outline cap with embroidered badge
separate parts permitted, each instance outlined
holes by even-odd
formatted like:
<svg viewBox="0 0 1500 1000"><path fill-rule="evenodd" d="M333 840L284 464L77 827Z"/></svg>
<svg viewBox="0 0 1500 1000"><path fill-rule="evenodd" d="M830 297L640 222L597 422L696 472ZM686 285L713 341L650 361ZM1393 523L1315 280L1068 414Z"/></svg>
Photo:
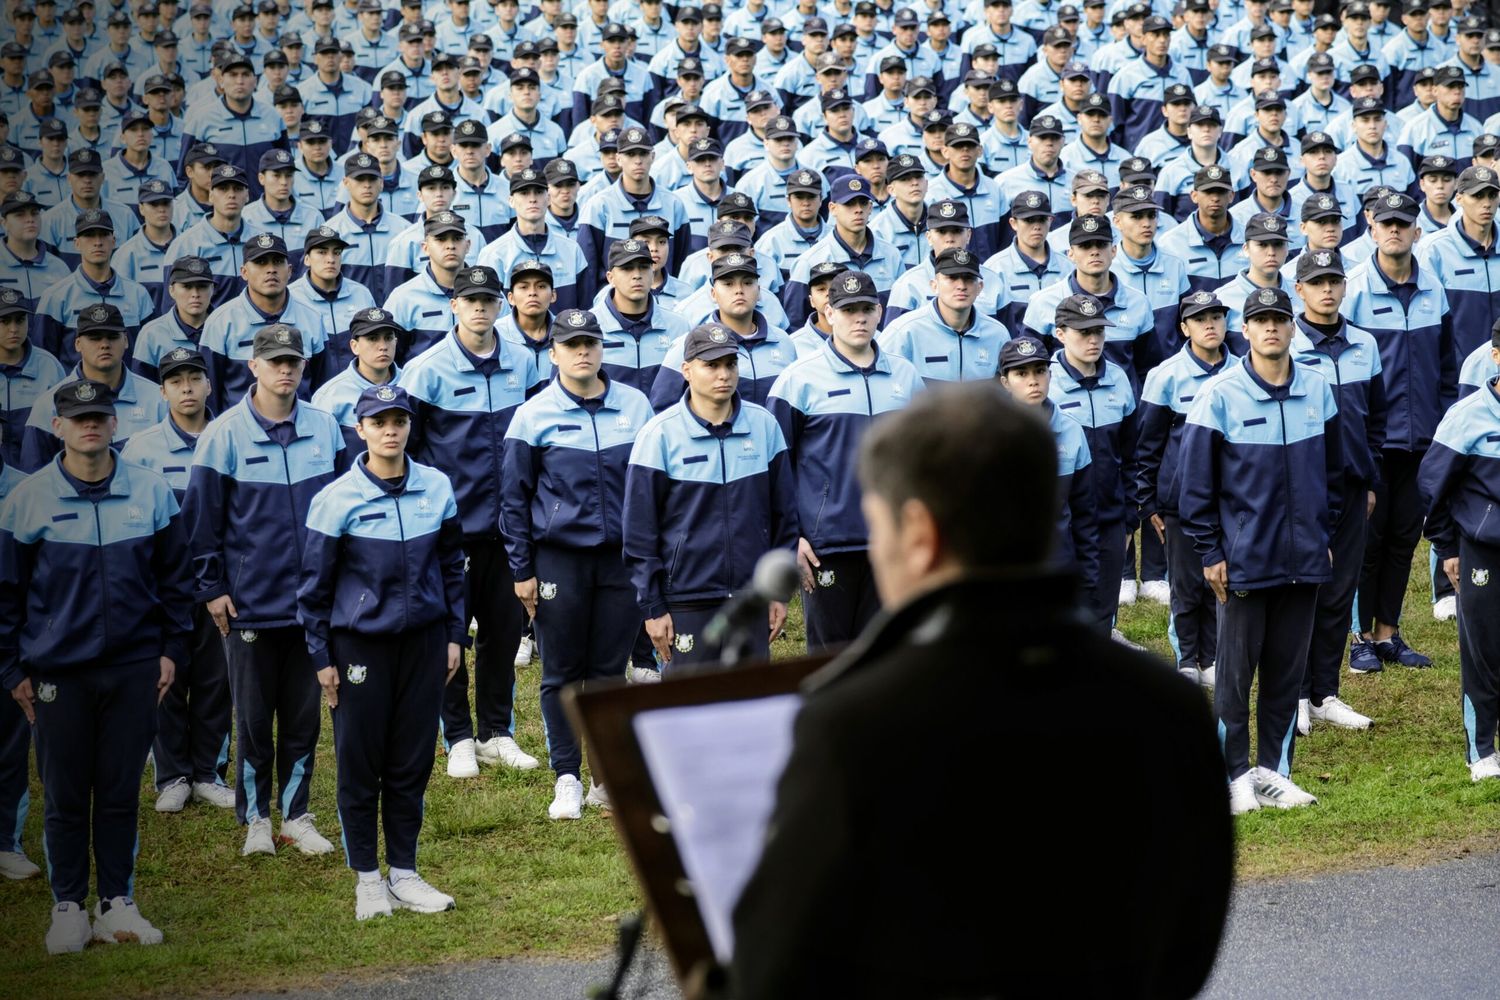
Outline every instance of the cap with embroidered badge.
<svg viewBox="0 0 1500 1000"><path fill-rule="evenodd" d="M1189 124L1200 124L1207 123L1222 126L1223 120L1217 108L1209 105L1198 104L1194 107L1190 114Z"/></svg>
<svg viewBox="0 0 1500 1000"><path fill-rule="evenodd" d="M1109 192L1110 188L1109 179L1098 170L1084 169L1075 174L1071 181L1070 188L1073 193Z"/></svg>
<svg viewBox="0 0 1500 1000"><path fill-rule="evenodd" d="M486 145L489 141L487 130L479 121L472 119L465 119L455 125L453 142L457 145Z"/></svg>
<svg viewBox="0 0 1500 1000"><path fill-rule="evenodd" d="M1425 66L1415 71L1413 83L1430 84L1436 84L1437 68L1432 66Z"/></svg>
<svg viewBox="0 0 1500 1000"><path fill-rule="evenodd" d="M852 106L853 102L847 90L841 87L829 89L821 94L819 100L821 109L825 112L843 107Z"/></svg>
<svg viewBox="0 0 1500 1000"><path fill-rule="evenodd" d="M354 415L357 421L391 411L399 411L411 415L415 415L415 407L408 393L402 386L392 384L366 386L361 392L354 406Z"/></svg>
<svg viewBox="0 0 1500 1000"><path fill-rule="evenodd" d="M1416 201L1402 193L1394 192L1374 202L1371 208L1374 223L1393 221L1411 225L1416 222L1419 212L1419 207Z"/></svg>
<svg viewBox="0 0 1500 1000"><path fill-rule="evenodd" d="M899 56L893 55L884 57L878 63L877 72L880 74L891 72L898 72L904 74L907 72L907 67L906 60Z"/></svg>
<svg viewBox="0 0 1500 1000"><path fill-rule="evenodd" d="M282 238L273 234L263 233L248 240L244 245L243 259L247 263L252 263L268 257L279 256L283 258L289 258L287 247Z"/></svg>
<svg viewBox="0 0 1500 1000"><path fill-rule="evenodd" d="M1270 242L1289 242L1287 221L1279 214L1261 212L1251 216L1245 226L1245 241Z"/></svg>
<svg viewBox="0 0 1500 1000"><path fill-rule="evenodd" d="M679 7L674 21L677 23L701 23L702 19L702 14L700 9L694 4L688 4Z"/></svg>
<svg viewBox="0 0 1500 1000"><path fill-rule="evenodd" d="M345 175L346 179L375 178L380 178L382 174L379 162L373 157L365 153L357 153L345 162Z"/></svg>
<svg viewBox="0 0 1500 1000"><path fill-rule="evenodd" d="M1491 28L1486 30L1484 46L1486 50L1500 49L1500 29Z"/></svg>
<svg viewBox="0 0 1500 1000"><path fill-rule="evenodd" d="M982 146L979 132L973 125L963 122L959 122L946 126L943 142L945 146L952 147L964 145Z"/></svg>
<svg viewBox="0 0 1500 1000"><path fill-rule="evenodd" d="M554 317L550 329L550 339L555 343L565 343L576 339L587 338L602 340L603 334L597 319L591 311L579 309L566 309L561 311Z"/></svg>
<svg viewBox="0 0 1500 1000"><path fill-rule="evenodd" d="M569 183L578 184L578 177L576 165L562 157L555 157L547 163L543 170L544 179L549 186Z"/></svg>
<svg viewBox="0 0 1500 1000"><path fill-rule="evenodd" d="M750 92L744 99L744 108L747 112L766 107L779 107L778 102L775 96L770 90L758 89Z"/></svg>
<svg viewBox="0 0 1500 1000"><path fill-rule="evenodd" d="M541 83L540 75L537 70L527 67L512 69L509 81L511 87L530 85L539 87Z"/></svg>
<svg viewBox="0 0 1500 1000"><path fill-rule="evenodd" d="M611 269L637 263L644 262L649 266L654 264L650 250L645 241L636 239L616 240L608 249L608 268Z"/></svg>
<svg viewBox="0 0 1500 1000"><path fill-rule="evenodd" d="M1484 19L1470 14L1457 20L1457 30L1460 35L1466 35L1471 34L1484 35L1487 29Z"/></svg>
<svg viewBox="0 0 1500 1000"><path fill-rule="evenodd" d="M622 41L627 40L631 37L630 30L623 24L611 21L605 24L600 32L601 41Z"/></svg>
<svg viewBox="0 0 1500 1000"><path fill-rule="evenodd" d="M842 309L854 305L869 304L878 306L880 302L879 292L872 276L866 272L859 270L849 270L830 284L828 305L835 309Z"/></svg>
<svg viewBox="0 0 1500 1000"><path fill-rule="evenodd" d="M55 412L59 418L70 419L88 415L115 416L115 392L103 382L80 378L60 384L52 393Z"/></svg>
<svg viewBox="0 0 1500 1000"><path fill-rule="evenodd" d="M252 357L258 360L273 360L285 357L305 358L304 341L302 333L297 327L283 323L275 323L257 330L253 336Z"/></svg>
<svg viewBox="0 0 1500 1000"><path fill-rule="evenodd" d="M1448 87L1467 87L1466 71L1460 66L1450 64L1437 68L1434 79L1435 83L1439 86Z"/></svg>
<svg viewBox="0 0 1500 1000"><path fill-rule="evenodd" d="M273 48L267 52L262 58L262 67L286 66L290 65L288 58L280 48Z"/></svg>
<svg viewBox="0 0 1500 1000"><path fill-rule="evenodd" d="M1261 288L1250 293L1246 298L1241 310L1241 314L1245 320L1258 316L1269 314L1285 316L1290 319L1294 314L1289 296L1281 287Z"/></svg>
<svg viewBox="0 0 1500 1000"><path fill-rule="evenodd" d="M1278 90L1264 90L1257 93L1254 98L1254 107L1255 111L1278 108L1285 109L1287 105L1286 100Z"/></svg>
<svg viewBox="0 0 1500 1000"><path fill-rule="evenodd" d="M534 148L530 136L522 132L514 132L503 137L499 144L498 153L502 155L517 149L531 150Z"/></svg>
<svg viewBox="0 0 1500 1000"><path fill-rule="evenodd" d="M1256 151L1249 164L1249 169L1253 171L1268 172L1282 171L1289 172L1289 165L1286 150L1280 146L1264 146Z"/></svg>
<svg viewBox="0 0 1500 1000"><path fill-rule="evenodd" d="M681 79L702 78L706 75L701 60L696 57L688 56L680 60L677 67L676 76Z"/></svg>
<svg viewBox="0 0 1500 1000"><path fill-rule="evenodd" d="M612 128L604 131L600 136L598 142L598 148L601 153L608 152L617 152L620 134L620 130Z"/></svg>
<svg viewBox="0 0 1500 1000"><path fill-rule="evenodd" d="M1380 69L1376 66L1368 63L1363 63L1353 67L1349 71L1349 79L1351 84L1363 82L1381 81Z"/></svg>
<svg viewBox="0 0 1500 1000"><path fill-rule="evenodd" d="M1305 199L1300 210L1300 220L1304 222L1328 219L1342 219L1343 211L1338 199L1328 194L1314 194Z"/></svg>
<svg viewBox="0 0 1500 1000"><path fill-rule="evenodd" d="M1020 100L1020 95L1013 80L1002 78L996 80L990 85L987 96L989 101Z"/></svg>
<svg viewBox="0 0 1500 1000"><path fill-rule="evenodd" d="M397 137L400 132L399 125L390 117L378 113L371 116L364 125L366 136L371 138L381 136Z"/></svg>
<svg viewBox="0 0 1500 1000"><path fill-rule="evenodd" d="M160 179L154 178L142 182L138 189L137 200L139 205L159 204L165 202L172 202L176 196L170 185Z"/></svg>
<svg viewBox="0 0 1500 1000"><path fill-rule="evenodd" d="M148 129L154 128L154 124L151 119L149 114L144 108L133 107L121 116L118 125L120 132L123 133L139 126L143 126Z"/></svg>
<svg viewBox="0 0 1500 1000"><path fill-rule="evenodd" d="M909 79L906 83L903 91L905 96L918 96L924 94L935 97L939 90L932 78L927 76L917 76Z"/></svg>
<svg viewBox="0 0 1500 1000"><path fill-rule="evenodd" d="M213 283L213 275L208 261L198 256L185 256L174 261L169 269L168 284L199 285Z"/></svg>
<svg viewBox="0 0 1500 1000"><path fill-rule="evenodd" d="M502 295L502 284L496 272L492 267L481 265L459 269L456 277L453 294L453 298L486 296L498 298Z"/></svg>
<svg viewBox="0 0 1500 1000"><path fill-rule="evenodd" d="M617 145L618 152L622 154L629 152L652 151L654 147L649 135L644 129L637 127L632 127L623 130L620 134Z"/></svg>
<svg viewBox="0 0 1500 1000"><path fill-rule="evenodd" d="M282 171L292 171L296 169L295 162L291 154L285 150L272 148L261 154L258 164L258 171L262 173Z"/></svg>
<svg viewBox="0 0 1500 1000"><path fill-rule="evenodd" d="M1031 122L1030 135L1034 138L1052 137L1061 138L1065 135L1060 120L1051 115L1039 115Z"/></svg>
<svg viewBox="0 0 1500 1000"><path fill-rule="evenodd" d="M1080 61L1072 60L1064 64L1058 75L1062 80L1074 79L1091 79L1091 72L1086 64Z"/></svg>
<svg viewBox="0 0 1500 1000"><path fill-rule="evenodd" d="M74 232L75 237L92 232L115 232L115 224L110 212L99 209L87 209L76 216Z"/></svg>
<svg viewBox="0 0 1500 1000"><path fill-rule="evenodd" d="M65 122L59 118L49 117L41 121L38 125L38 139L64 140L68 138L68 128Z"/></svg>
<svg viewBox="0 0 1500 1000"><path fill-rule="evenodd" d="M1108 99L1100 93L1094 92L1089 94L1081 101L1077 114L1080 115L1089 114L1109 117L1112 113Z"/></svg>
<svg viewBox="0 0 1500 1000"><path fill-rule="evenodd" d="M1335 68L1334 60L1325 51L1309 55L1306 65L1306 71L1310 73L1333 72Z"/></svg>
<svg viewBox="0 0 1500 1000"><path fill-rule="evenodd" d="M512 264L509 274L509 284L512 288L520 278L527 275L544 277L550 285L555 283L554 273L550 265L538 258L528 256L520 258Z"/></svg>
<svg viewBox="0 0 1500 1000"><path fill-rule="evenodd" d="M753 200L742 192L731 191L724 194L716 208L716 217L720 219L736 216L748 216L754 218L759 216L759 211Z"/></svg>
<svg viewBox="0 0 1500 1000"><path fill-rule="evenodd" d="M737 354L739 349L738 339L728 329L717 323L704 323L690 329L685 338L683 360L687 362L696 360L711 361Z"/></svg>
<svg viewBox="0 0 1500 1000"><path fill-rule="evenodd" d="M1494 168L1485 166L1471 166L1463 170L1458 176L1455 194L1470 194L1487 190L1500 190L1500 181Z"/></svg>
<svg viewBox="0 0 1500 1000"><path fill-rule="evenodd" d="M1249 36L1252 41L1264 39L1274 39L1278 37L1275 28L1268 22L1263 22L1251 28Z"/></svg>
<svg viewBox="0 0 1500 1000"><path fill-rule="evenodd" d="M1068 235L1068 245L1073 246L1094 242L1113 242L1113 230L1109 219L1102 215L1083 215L1074 218L1069 224Z"/></svg>
<svg viewBox="0 0 1500 1000"><path fill-rule="evenodd" d="M103 173L103 169L99 152L93 149L78 149L69 154L67 164L69 174Z"/></svg>
<svg viewBox="0 0 1500 1000"><path fill-rule="evenodd" d="M873 200L869 182L859 175L844 174L832 181L829 199L832 204L844 205L859 199Z"/></svg>
<svg viewBox="0 0 1500 1000"><path fill-rule="evenodd" d="M910 154L900 154L890 159L887 169L886 178L887 184L912 176L926 176L926 169L921 160Z"/></svg>
<svg viewBox="0 0 1500 1000"><path fill-rule="evenodd" d="M709 228L707 238L708 249L742 248L747 249L753 247L754 237L752 228L741 221L725 219L714 222Z"/></svg>
<svg viewBox="0 0 1500 1000"><path fill-rule="evenodd" d="M829 261L824 261L811 267L807 283L809 289L830 281L849 270L848 266L845 262Z"/></svg>
<svg viewBox="0 0 1500 1000"><path fill-rule="evenodd" d="M951 247L939 252L933 262L934 274L955 277L959 276L977 278L981 276L980 263L977 255L965 248Z"/></svg>
<svg viewBox="0 0 1500 1000"><path fill-rule="evenodd" d="M1233 63L1238 61L1237 49L1226 44L1217 44L1209 46L1205 58L1209 62L1228 62Z"/></svg>
<svg viewBox="0 0 1500 1000"><path fill-rule="evenodd" d="M1090 332L1116 325L1107 318L1105 306L1097 297L1087 293L1076 293L1063 298L1056 307L1054 319L1055 326Z"/></svg>
<svg viewBox="0 0 1500 1000"><path fill-rule="evenodd" d="M1475 138L1473 142L1473 155L1476 159L1481 156L1495 156L1500 149L1500 135L1486 133Z"/></svg>
<svg viewBox="0 0 1500 1000"><path fill-rule="evenodd" d="M1043 30L1041 42L1042 47L1065 47L1072 48L1075 43L1074 34L1058 24Z"/></svg>
<svg viewBox="0 0 1500 1000"><path fill-rule="evenodd" d="M784 23L780 18L774 17L766 17L761 21L760 30L762 36L781 33L785 33L787 30Z"/></svg>
<svg viewBox="0 0 1500 1000"><path fill-rule="evenodd" d="M1128 214L1143 211L1156 212L1158 208L1152 196L1152 188L1145 185L1124 185L1115 193L1111 206L1112 211L1118 213L1123 212Z"/></svg>
<svg viewBox="0 0 1500 1000"><path fill-rule="evenodd" d="M758 262L754 256L746 252L734 251L714 259L711 265L711 281L716 282L723 278L733 275L747 275L759 278L759 271Z"/></svg>
<svg viewBox="0 0 1500 1000"><path fill-rule="evenodd" d="M1329 133L1322 131L1309 131L1303 135L1301 142L1301 153L1305 154L1320 149L1328 149L1336 153L1339 151L1337 143Z"/></svg>
<svg viewBox="0 0 1500 1000"><path fill-rule="evenodd" d="M32 192L21 190L17 190L6 196L0 204L0 219L16 212L31 209L40 211L42 207Z"/></svg>
<svg viewBox="0 0 1500 1000"><path fill-rule="evenodd" d="M1164 98L1163 103L1168 105L1182 103L1195 103L1195 98L1191 89L1185 85L1179 83L1166 86L1163 91Z"/></svg>
<svg viewBox="0 0 1500 1000"><path fill-rule="evenodd" d="M1345 270L1342 255L1338 250L1328 250L1305 251L1298 257L1295 270L1296 281L1301 282L1324 276L1345 277Z"/></svg>
<svg viewBox="0 0 1500 1000"><path fill-rule="evenodd" d="M1020 192L1011 205L1009 214L1013 219L1022 220L1050 217L1053 213L1049 198L1045 193L1033 190Z"/></svg>
<svg viewBox="0 0 1500 1000"><path fill-rule="evenodd" d="M465 237L468 233L467 224L462 217L451 211L444 210L433 214L425 219L423 223L423 236L457 235Z"/></svg>
<svg viewBox="0 0 1500 1000"><path fill-rule="evenodd" d="M184 370L197 371L207 374L208 366L201 352L183 347L176 347L159 358L157 368L159 381L164 384L168 378Z"/></svg>
<svg viewBox="0 0 1500 1000"><path fill-rule="evenodd" d="M437 109L423 114L420 121L420 129L422 133L447 131L452 129L452 119L448 111Z"/></svg>
<svg viewBox="0 0 1500 1000"><path fill-rule="evenodd" d="M1171 22L1165 18L1158 15L1152 15L1146 17L1141 26L1141 31L1144 34L1157 33L1170 33L1172 30Z"/></svg>
<svg viewBox="0 0 1500 1000"><path fill-rule="evenodd" d="M671 233L671 228L667 219L659 215L646 215L631 221L628 234L632 238L638 238L645 235L654 234L669 237Z"/></svg>
<svg viewBox="0 0 1500 1000"><path fill-rule="evenodd" d="M687 161L694 162L698 160L722 158L722 149L717 140L705 137L693 141L689 146Z"/></svg>
<svg viewBox="0 0 1500 1000"><path fill-rule="evenodd" d="M787 138L798 138L800 134L796 125L792 118L783 115L779 115L768 122L765 129L765 135L767 140Z"/></svg>
<svg viewBox="0 0 1500 1000"><path fill-rule="evenodd" d="M972 223L968 207L964 202L951 199L942 199L929 205L927 209L925 228L930 231L948 228L971 229Z"/></svg>
<svg viewBox="0 0 1500 1000"><path fill-rule="evenodd" d="M356 312L350 323L349 335L350 339L356 339L382 332L391 332L400 337L408 332L397 321L392 313L380 307L372 307Z"/></svg>
<svg viewBox="0 0 1500 1000"><path fill-rule="evenodd" d="M89 110L98 110L102 108L103 98L102 92L95 88L90 87L78 90L74 99L74 111Z"/></svg>
<svg viewBox="0 0 1500 1000"><path fill-rule="evenodd" d="M1181 319L1187 319L1206 312L1215 311L1227 314L1228 310L1227 306L1211 291L1199 290L1181 298L1179 308L1179 315Z"/></svg>
<svg viewBox="0 0 1500 1000"><path fill-rule="evenodd" d="M122 314L116 306L105 303L98 303L83 308L77 312L76 333L80 337L105 336L126 333L126 328Z"/></svg>
<svg viewBox="0 0 1500 1000"><path fill-rule="evenodd" d="M1152 162L1142 157L1129 157L1121 162L1119 169L1121 185L1145 184L1149 186L1154 186L1156 173Z"/></svg>
<svg viewBox="0 0 1500 1000"><path fill-rule="evenodd" d="M1001 346L999 361L999 372L1004 373L1014 369L1040 364L1045 365L1049 363L1045 347L1041 341L1030 335L1025 335L1009 340Z"/></svg>
<svg viewBox="0 0 1500 1000"><path fill-rule="evenodd" d="M754 56L760 48L760 43L748 37L736 36L728 39L724 44L724 52L725 56L748 55Z"/></svg>
<svg viewBox="0 0 1500 1000"><path fill-rule="evenodd" d="M1435 155L1422 158L1417 170L1417 177L1422 177L1432 175L1457 175L1459 171L1456 162L1453 158L1441 155Z"/></svg>
<svg viewBox="0 0 1500 1000"><path fill-rule="evenodd" d="M330 36L318 38L313 47L314 55L333 54L340 54L340 48L339 40L336 37Z"/></svg>
<svg viewBox="0 0 1500 1000"><path fill-rule="evenodd" d="M946 131L947 127L952 123L955 116L952 111L942 108L935 108L922 117L924 133L930 131Z"/></svg>

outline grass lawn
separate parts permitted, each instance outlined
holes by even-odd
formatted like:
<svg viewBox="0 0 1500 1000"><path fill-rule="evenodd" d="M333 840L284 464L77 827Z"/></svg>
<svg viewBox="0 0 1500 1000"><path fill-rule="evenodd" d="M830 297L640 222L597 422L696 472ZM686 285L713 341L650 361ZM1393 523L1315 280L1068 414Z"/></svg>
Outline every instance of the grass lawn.
<svg viewBox="0 0 1500 1000"><path fill-rule="evenodd" d="M421 860L424 875L458 899L458 910L435 918L404 913L358 927L353 920L353 880L340 857L307 858L286 849L274 858L241 859L242 832L229 814L197 804L170 818L154 813L149 787L144 786L137 894L144 913L168 935L163 947L93 946L81 955L50 959L42 945L51 903L44 879L0 885L0 996L47 998L201 994L295 986L433 963L521 956L596 956L612 946L616 916L638 906L638 896L608 820L592 810L578 823L549 823L550 772L485 772L479 780L460 784L446 778L440 756L428 797ZM1378 723L1368 734L1319 729L1298 743L1294 777L1322 800L1315 808L1285 812L1266 810L1240 820L1241 877L1260 879L1393 864L1415 864L1500 846L1500 782L1473 787L1463 764L1455 630L1429 615L1424 546L1408 597L1406 635L1410 644L1436 657L1432 671L1392 670L1362 678L1344 673L1343 697ZM326 721L312 794L322 831L337 835L330 729ZM1167 654L1165 608L1140 604L1121 613L1121 627L1129 636ZM520 673L520 742L539 757L544 747L536 701L539 666L535 663ZM36 785L24 842L32 859L41 861L41 795ZM799 619L779 651L792 652L802 641ZM1147 762L1111 762L1116 773L1147 771Z"/></svg>

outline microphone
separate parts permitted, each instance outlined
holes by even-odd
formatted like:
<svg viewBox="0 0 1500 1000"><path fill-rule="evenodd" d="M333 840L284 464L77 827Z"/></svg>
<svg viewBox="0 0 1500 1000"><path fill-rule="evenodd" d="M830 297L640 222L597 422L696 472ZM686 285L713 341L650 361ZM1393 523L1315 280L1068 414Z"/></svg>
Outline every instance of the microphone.
<svg viewBox="0 0 1500 1000"><path fill-rule="evenodd" d="M735 631L744 629L758 622L764 627L769 604L773 602L787 603L791 600L800 581L800 572L795 555L785 549L771 549L757 560L748 589L731 599L717 612L704 629L703 638L707 643L718 644Z"/></svg>

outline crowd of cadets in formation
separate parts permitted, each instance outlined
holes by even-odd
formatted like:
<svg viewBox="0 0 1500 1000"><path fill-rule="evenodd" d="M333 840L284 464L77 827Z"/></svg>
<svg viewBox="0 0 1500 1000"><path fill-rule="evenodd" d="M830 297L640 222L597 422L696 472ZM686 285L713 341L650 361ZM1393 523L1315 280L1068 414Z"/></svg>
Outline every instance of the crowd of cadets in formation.
<svg viewBox="0 0 1500 1000"><path fill-rule="evenodd" d="M1313 801L1288 779L1295 734L1372 723L1338 698L1340 672L1431 665L1399 632L1412 555L1424 528L1432 541L1433 615L1459 619L1466 758L1475 779L1500 776L1494 745L1500 673L1483 603L1500 534L1496 360L1500 34L1465 0L1315 4L1314 0L1009 2L663 4L658 1L358 0L231 4L5 0L0 79L0 376L3 380L0 679L15 694L0 739L0 873L36 874L21 845L32 714L47 787L56 951L85 942L90 791L134 834L133 768L151 750L160 811L200 800L237 811L249 853L274 851L270 814L282 811L281 840L313 854L332 850L306 810L323 689L330 703L449 645L447 691L431 695L451 776L474 777L481 762L536 768L516 739L511 692L530 618L543 651L542 708L557 785L549 816L576 819L584 802L578 747L556 700L563 683L714 658L702 624L771 546L797 549L810 647L846 642L876 611L851 461L868 420L941 381L990 378L1046 413L1060 440L1060 554L1084 576L1083 618L1103 630L1136 598L1167 603L1180 672L1215 692L1234 811ZM414 830L388 832L389 890L371 889L376 801L407 823L431 767L433 735L373 736L335 712L342 825L365 917L387 903L431 910L452 902L415 876ZM150 724L100 725L80 764L44 750L47 712L114 718L104 666L133 614L176 668ZM95 935L159 939L129 903L130 842L100 849ZM84 423L112 410L118 463L108 488L92 482ZM404 638L336 664L328 645L393 632ZM414 538L427 538L428 578L391 568ZM1250 767L1247 696L1260 667L1260 746ZM192 579L146 578L173 550Z"/></svg>

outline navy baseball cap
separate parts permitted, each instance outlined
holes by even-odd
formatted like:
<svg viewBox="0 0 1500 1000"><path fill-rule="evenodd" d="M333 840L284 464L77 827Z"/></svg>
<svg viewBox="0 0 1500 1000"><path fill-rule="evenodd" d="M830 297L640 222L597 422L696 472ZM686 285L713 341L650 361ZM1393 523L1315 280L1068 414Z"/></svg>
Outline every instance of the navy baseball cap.
<svg viewBox="0 0 1500 1000"><path fill-rule="evenodd" d="M387 384L378 386L368 386L361 393L355 405L354 413L357 420L391 411L401 411L414 416L415 410L409 395L405 389L397 385Z"/></svg>
<svg viewBox="0 0 1500 1000"><path fill-rule="evenodd" d="M830 285L829 304L832 308L841 309L851 305L864 304L880 305L879 292L872 277L866 272L859 270L849 270Z"/></svg>
<svg viewBox="0 0 1500 1000"><path fill-rule="evenodd" d="M169 269L168 284L213 284L213 277L209 263L204 258L196 256L185 256L174 261Z"/></svg>
<svg viewBox="0 0 1500 1000"><path fill-rule="evenodd" d="M1056 326L1064 326L1074 329L1087 331L1098 330L1115 325L1107 318L1104 304L1092 294L1078 293L1065 297L1056 308L1054 320Z"/></svg>
<svg viewBox="0 0 1500 1000"><path fill-rule="evenodd" d="M843 174L832 183L830 202L834 204L846 204L858 199L873 200L868 181L857 175Z"/></svg>
<svg viewBox="0 0 1500 1000"><path fill-rule="evenodd" d="M284 323L277 323L263 328L254 334L252 352L253 359L272 360L285 357L305 358L303 336L298 328Z"/></svg>
<svg viewBox="0 0 1500 1000"><path fill-rule="evenodd" d="M1048 360L1046 349L1042 342L1034 337L1028 335L1015 338L1006 342L1000 350L999 369L1001 373L1039 363L1046 364Z"/></svg>
<svg viewBox="0 0 1500 1000"><path fill-rule="evenodd" d="M579 309L566 309L557 314L552 323L550 330L551 340L555 343L565 343L576 339L587 338L602 340L603 335L597 319L591 311Z"/></svg>
<svg viewBox="0 0 1500 1000"><path fill-rule="evenodd" d="M1262 288L1252 293L1247 297L1242 310L1242 315L1246 319L1265 314L1275 314L1291 318L1294 313L1289 297L1285 291L1279 288Z"/></svg>
<svg viewBox="0 0 1500 1000"><path fill-rule="evenodd" d="M1216 311L1227 313L1227 307L1213 292L1201 290L1183 297L1180 302L1179 313L1180 318L1185 319L1207 312Z"/></svg>
<svg viewBox="0 0 1500 1000"><path fill-rule="evenodd" d="M104 383L86 379L78 379L59 386L52 394L56 415L61 418L69 419L87 415L115 416L114 391Z"/></svg>
<svg viewBox="0 0 1500 1000"><path fill-rule="evenodd" d="M161 357L157 366L159 379L163 382L172 375L184 370L195 370L207 374L208 366L200 351L178 346Z"/></svg>
<svg viewBox="0 0 1500 1000"><path fill-rule="evenodd" d="M349 335L353 339L372 335L381 332L392 332L399 336L407 332L396 320L393 314L382 308L374 307L358 311L351 321Z"/></svg>
<svg viewBox="0 0 1500 1000"><path fill-rule="evenodd" d="M715 323L706 323L693 327L686 336L684 347L684 361L702 360L710 361L737 354L739 349L737 340L730 331Z"/></svg>

